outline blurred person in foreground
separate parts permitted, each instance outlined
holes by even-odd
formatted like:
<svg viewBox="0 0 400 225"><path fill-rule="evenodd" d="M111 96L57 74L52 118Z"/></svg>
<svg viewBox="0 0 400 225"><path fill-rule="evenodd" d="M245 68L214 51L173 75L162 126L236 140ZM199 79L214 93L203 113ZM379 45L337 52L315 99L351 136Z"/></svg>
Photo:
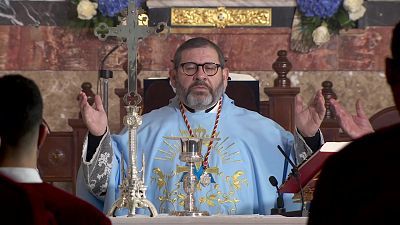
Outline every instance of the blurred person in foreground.
<svg viewBox="0 0 400 225"><path fill-rule="evenodd" d="M327 160L323 168L316 186L313 199L310 208L309 225L320 225L361 224L365 225L380 224L384 225L399 224L398 214L400 201L400 191L396 184L399 176L400 153L399 149L400 129L400 123L364 136L353 142ZM386 75L387 81L391 88L396 106L400 111L400 22L394 27L391 46L392 58L386 58ZM332 101L339 117L343 117L339 120L357 120L357 117L350 118L336 102ZM362 130L362 127L368 126L368 122L364 121L358 128Z"/></svg>
<svg viewBox="0 0 400 225"><path fill-rule="evenodd" d="M89 204L62 190L43 182L39 174L37 167L37 161L40 147L44 143L46 136L49 131L43 120L43 102L41 94L37 85L31 80L17 74L13 74L0 77L0 177L1 183L6 187L16 186L15 191L21 189L21 194L26 194L30 201L25 203L31 204L32 211L42 215L32 215L35 217L47 216L47 219L41 219L42 223L59 224L78 224L82 225L91 224L101 224L108 225L112 222L100 211ZM21 217L32 212L21 211L25 208L22 202L20 206L14 204L15 210L20 212ZM39 206L45 209L40 211L36 210ZM2 214L2 218L13 219L6 216ZM8 193L0 190L0 195ZM14 224L16 221L12 220L10 224ZM1 205L8 206L6 202ZM0 209L0 213L5 212Z"/></svg>

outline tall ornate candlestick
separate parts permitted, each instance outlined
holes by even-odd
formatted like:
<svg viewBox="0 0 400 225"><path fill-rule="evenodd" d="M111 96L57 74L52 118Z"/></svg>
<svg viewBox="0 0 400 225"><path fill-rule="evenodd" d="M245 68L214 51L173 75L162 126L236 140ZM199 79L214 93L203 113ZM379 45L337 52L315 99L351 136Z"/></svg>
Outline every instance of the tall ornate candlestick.
<svg viewBox="0 0 400 225"><path fill-rule="evenodd" d="M127 208L129 210L128 217L133 217L136 213L136 208L148 208L150 212L150 216L157 216L158 213L155 207L146 197L146 192L147 188L144 184L144 177L145 165L143 164L141 169L142 173L142 179L139 175L137 167L137 128L141 125L142 121L141 117L138 113L139 109L136 105L126 105L127 114L124 118L124 125L128 127L129 143L129 163L128 174L126 177L124 172L123 165L121 171L121 175L124 179L119 187L121 191L121 195L114 203L107 215L110 216L114 216L117 209Z"/></svg>
<svg viewBox="0 0 400 225"><path fill-rule="evenodd" d="M141 125L142 121L141 117L138 112L141 98L137 91L137 59L138 41L143 39L153 33L160 33L167 28L166 23L160 23L155 27L142 26L147 18L142 15L144 11L136 7L134 0L129 0L129 2L126 19L126 25L121 24L116 27L110 27L105 23L100 23L95 29L95 34L99 39L103 41L112 36L118 37L126 43L128 51L128 92L124 99L126 104L127 115L124 118L124 124L128 127L129 141L129 163L128 174L126 177L123 166L124 162L123 157L121 164L121 183L119 187L121 191L121 195L114 203L108 213L109 216L114 216L116 210L122 208L127 208L129 211L128 216L134 216L136 213L136 208L149 208L151 217L158 214L156 209L152 203L147 199L145 193L147 188L144 184L144 163L142 170L142 178L140 178L136 163L137 153L137 128ZM108 98L107 94L104 98Z"/></svg>

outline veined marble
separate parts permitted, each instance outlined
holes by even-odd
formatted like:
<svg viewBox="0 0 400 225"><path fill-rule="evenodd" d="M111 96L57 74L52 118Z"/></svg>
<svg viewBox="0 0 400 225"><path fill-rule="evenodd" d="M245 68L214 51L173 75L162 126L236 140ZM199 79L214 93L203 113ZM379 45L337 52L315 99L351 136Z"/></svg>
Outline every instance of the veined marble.
<svg viewBox="0 0 400 225"><path fill-rule="evenodd" d="M72 20L71 14L72 16L74 14L72 4L69 0L34 1L26 0L22 1L10 0L0 0L0 24L3 25L36 26L34 27L43 26L65 25Z"/></svg>
<svg viewBox="0 0 400 225"><path fill-rule="evenodd" d="M0 26L0 76L12 72L17 72L32 78L40 85L45 101L45 117L53 131L67 131L72 129L68 126L68 118L78 118L79 107L76 99L83 81L90 81L96 91L97 71L101 58L118 43L114 41L100 42L91 32L82 30L73 30L61 27L49 26ZM301 88L301 94L307 102L325 79L331 80L338 96L349 111L354 112L354 104L357 98L363 99L368 117L380 110L393 104L390 90L387 86L383 73L385 57L390 56L389 50L392 27L369 27L365 29L354 29L346 31L335 37L327 44L307 55L288 51L288 57L293 65L293 70L289 74L292 84ZM260 28L202 29L189 28L176 30L167 37L150 36L140 43L139 60L143 67L143 71L138 78L167 76L171 64L170 60L178 45L188 39L197 36L204 36L220 45L228 59L227 65L233 72L248 73L260 81L260 92L261 100L265 100L264 87L271 86L276 76L272 70L272 64L276 59L278 50L288 50L290 37L290 28L278 28L264 29ZM123 87L123 82L127 77L120 67L126 59L126 48L121 48L112 54L107 60L105 67L114 71L114 78L110 79L109 101L110 129L115 132L119 130L119 100L114 93L114 89Z"/></svg>
<svg viewBox="0 0 400 225"><path fill-rule="evenodd" d="M0 18L2 18L10 21L11 24L16 25L24 25L24 23L18 19L17 18L17 14L15 10L11 5L9 0L3 0L1 1L0 2Z"/></svg>
<svg viewBox="0 0 400 225"><path fill-rule="evenodd" d="M300 94L303 98L304 102L308 102L319 88L321 90L321 83L326 80L333 81L333 88L341 102L348 111L355 113L355 103L357 99L361 99L363 103L366 113L369 117L384 108L394 105L390 89L387 84L383 72L369 71L314 71L310 72L298 71L293 71L288 74L293 86L298 86L302 89ZM86 81L91 82L93 86L92 90L96 93L97 71L1 71L0 76L9 73L20 73L34 80L38 85L42 93L44 100L44 117L49 124L52 131L71 131L72 129L68 124L68 119L73 118L78 118L79 109L77 98L81 88L81 84ZM114 89L123 87L123 83L127 77L125 73L120 71L116 71L113 78L109 80L109 119L110 129L114 132L119 132L119 98L114 93ZM238 73L249 74L260 81L260 100L269 100L264 91L264 87L271 87L276 76L275 72L269 71L232 71ZM144 71L138 75L141 80L151 77L168 77L168 71Z"/></svg>

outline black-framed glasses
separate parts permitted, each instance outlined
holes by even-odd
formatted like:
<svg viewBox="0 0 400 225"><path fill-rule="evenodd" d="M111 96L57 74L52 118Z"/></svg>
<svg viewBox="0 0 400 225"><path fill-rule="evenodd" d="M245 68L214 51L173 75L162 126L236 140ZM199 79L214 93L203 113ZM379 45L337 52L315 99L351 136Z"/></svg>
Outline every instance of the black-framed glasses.
<svg viewBox="0 0 400 225"><path fill-rule="evenodd" d="M199 64L192 62L186 62L180 64L181 67L183 72L188 76L192 76L198 72L198 67L201 66L204 73L208 76L214 76L218 71L218 69L222 66L219 64L209 62L201 64Z"/></svg>
<svg viewBox="0 0 400 225"><path fill-rule="evenodd" d="M44 118L42 118L42 120L41 125L45 127L47 131L47 134L50 134L51 130L50 131L50 127Z"/></svg>

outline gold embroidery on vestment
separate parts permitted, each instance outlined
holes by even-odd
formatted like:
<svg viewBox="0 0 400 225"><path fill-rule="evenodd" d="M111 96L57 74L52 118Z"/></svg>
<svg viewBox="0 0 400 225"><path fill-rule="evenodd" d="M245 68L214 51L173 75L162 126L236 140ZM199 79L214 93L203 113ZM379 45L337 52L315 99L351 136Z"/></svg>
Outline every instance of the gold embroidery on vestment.
<svg viewBox="0 0 400 225"><path fill-rule="evenodd" d="M220 184L216 183L212 183L209 187L209 191L201 195L196 199L200 205L206 205L211 208L214 208L217 213L222 213L223 208L227 208L229 214L235 214L237 207L240 201L237 196L237 192L241 189L243 185L249 186L243 170L238 170L231 174L227 175L217 167L208 167L205 172L212 174L215 180L226 181L227 185L221 186L227 189L222 191ZM176 210L177 205L183 206L186 193L182 190L182 186L180 180L183 172L188 172L188 167L181 165L177 165L170 171L161 171L161 168L154 168L153 171L152 181L157 183L160 204L159 211L162 213L167 213L171 210ZM234 143L228 143L229 138L227 137L219 141L215 141L212 150L215 153L210 157L218 157L222 163L242 162L240 155L240 151L232 151L234 148ZM180 153L180 144L175 144L176 141L172 142L164 138L164 142L166 149L158 149L158 156L154 159L164 161L165 160L174 162ZM199 138L210 137L206 129L199 126L193 129L194 136ZM190 137L189 132L187 130L180 130L180 135L184 137ZM199 183L195 186L199 193L204 189ZM196 163L196 170L200 169L201 163ZM208 145L208 140L203 143L206 148ZM175 180L179 181L177 183L169 184ZM174 207L167 207L171 205ZM215 136L218 137L219 133Z"/></svg>

